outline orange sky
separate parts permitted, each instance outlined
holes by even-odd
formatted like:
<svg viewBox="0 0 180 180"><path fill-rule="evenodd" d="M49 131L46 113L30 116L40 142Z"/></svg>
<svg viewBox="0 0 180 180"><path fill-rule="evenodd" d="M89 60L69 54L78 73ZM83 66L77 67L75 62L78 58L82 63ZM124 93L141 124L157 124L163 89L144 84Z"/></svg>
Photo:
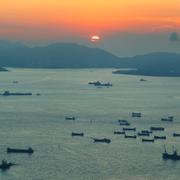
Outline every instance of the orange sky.
<svg viewBox="0 0 180 180"><path fill-rule="evenodd" d="M103 34L104 32L115 31L146 32L173 31L180 30L180 0L25 0L5 0L0 2L0 36L15 37L40 38L51 38L51 36L70 35L81 33L86 35L97 34Z"/></svg>

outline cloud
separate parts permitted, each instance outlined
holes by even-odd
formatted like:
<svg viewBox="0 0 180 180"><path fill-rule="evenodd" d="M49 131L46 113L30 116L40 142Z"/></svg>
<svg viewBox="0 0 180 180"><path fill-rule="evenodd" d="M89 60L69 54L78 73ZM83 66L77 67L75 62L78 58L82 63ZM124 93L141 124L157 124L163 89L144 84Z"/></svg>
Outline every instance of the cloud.
<svg viewBox="0 0 180 180"><path fill-rule="evenodd" d="M172 32L169 38L169 41L173 42L177 42L180 41L180 38L177 32L173 32L173 34Z"/></svg>

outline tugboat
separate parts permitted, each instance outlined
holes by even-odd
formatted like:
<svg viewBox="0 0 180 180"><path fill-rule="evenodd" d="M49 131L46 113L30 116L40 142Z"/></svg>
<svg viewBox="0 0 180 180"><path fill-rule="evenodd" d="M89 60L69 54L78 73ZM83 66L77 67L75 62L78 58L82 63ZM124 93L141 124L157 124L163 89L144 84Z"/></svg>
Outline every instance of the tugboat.
<svg viewBox="0 0 180 180"><path fill-rule="evenodd" d="M30 154L34 153L34 150L30 147L27 149L19 149L11 148L7 148L7 153L26 153Z"/></svg>
<svg viewBox="0 0 180 180"><path fill-rule="evenodd" d="M166 150L166 148L164 145L164 153L162 153L162 158L166 160L168 159L173 160L180 160L180 155L177 154L177 149L176 151L173 147L173 154L168 154Z"/></svg>
<svg viewBox="0 0 180 180"><path fill-rule="evenodd" d="M95 141L93 142L97 142L108 143L108 144L111 143L111 140L106 138L99 139L95 138L91 138Z"/></svg>
<svg viewBox="0 0 180 180"><path fill-rule="evenodd" d="M72 132L72 134L70 135L75 136L84 136L84 133L78 133Z"/></svg>
<svg viewBox="0 0 180 180"><path fill-rule="evenodd" d="M2 163L0 165L0 169L5 170L9 169L11 166L16 165L16 164L9 162L5 161L7 160L2 160Z"/></svg>
<svg viewBox="0 0 180 180"><path fill-rule="evenodd" d="M65 120L75 120L77 119L73 116L71 117L67 117L66 115Z"/></svg>

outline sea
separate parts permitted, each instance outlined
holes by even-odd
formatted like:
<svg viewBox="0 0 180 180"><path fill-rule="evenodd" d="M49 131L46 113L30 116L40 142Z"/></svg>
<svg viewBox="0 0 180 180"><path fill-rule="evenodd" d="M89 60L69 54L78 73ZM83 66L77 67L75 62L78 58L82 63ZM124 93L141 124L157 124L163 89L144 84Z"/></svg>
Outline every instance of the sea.
<svg viewBox="0 0 180 180"><path fill-rule="evenodd" d="M180 137L173 137L173 132L180 133L180 77L147 77L116 74L112 74L113 69L31 69L9 68L9 72L0 72L0 94L7 90L11 92L29 92L34 94L31 96L0 96L0 162L2 159L18 164L5 171L0 170L0 180L176 180L180 179L180 161L163 160L162 155L165 145L168 153L172 153L174 147L180 155ZM151 126L160 127L164 127L165 131L153 133L150 138L153 138L153 135L166 136L167 140L156 140L154 143L150 142L142 142L142 136L135 139L124 138L124 135L114 135L115 130L123 130L117 120L123 119L130 121L132 127L136 128L137 132L128 132L129 135L133 135L142 130L149 130ZM6 154L6 147L17 148L25 148L32 147L35 151L32 155L24 154ZM108 88L106 87L98 88L87 83L98 80L104 82L109 82L114 85ZM92 138L106 138L111 139L111 144L101 143L94 143ZM174 122L161 122L162 117L174 116ZM135 118L131 117L131 112L142 112L142 118ZM83 132L85 137L72 137L71 132ZM66 115L70 117L75 116L76 121L65 120ZM141 77L148 81L140 81Z"/></svg>

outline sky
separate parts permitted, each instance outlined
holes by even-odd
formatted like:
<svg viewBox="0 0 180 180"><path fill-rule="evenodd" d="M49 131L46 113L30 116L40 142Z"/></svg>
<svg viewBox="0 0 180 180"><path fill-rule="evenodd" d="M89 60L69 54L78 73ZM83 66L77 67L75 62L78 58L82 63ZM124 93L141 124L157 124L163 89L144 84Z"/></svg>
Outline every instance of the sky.
<svg viewBox="0 0 180 180"><path fill-rule="evenodd" d="M119 56L130 56L138 54L142 54L155 51L165 51L180 52L180 42L179 38L180 32L180 0L25 0L8 0L0 2L0 39L4 39L22 41L31 44L41 44L50 43L55 41L64 42L73 42L91 46L94 47L99 47L109 51ZM93 35L99 36L100 40L91 42L90 40ZM175 39L170 38L174 34Z"/></svg>

